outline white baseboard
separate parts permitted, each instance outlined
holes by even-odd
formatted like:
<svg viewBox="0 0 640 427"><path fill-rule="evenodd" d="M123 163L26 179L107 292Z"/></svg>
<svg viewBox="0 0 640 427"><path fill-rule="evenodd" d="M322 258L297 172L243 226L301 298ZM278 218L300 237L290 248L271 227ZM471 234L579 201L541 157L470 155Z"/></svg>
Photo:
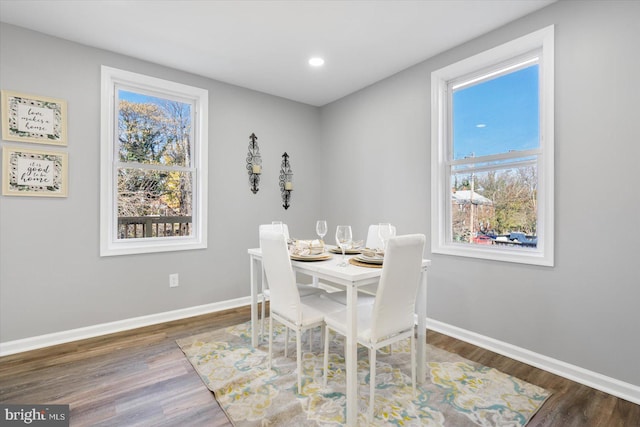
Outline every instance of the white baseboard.
<svg viewBox="0 0 640 427"><path fill-rule="evenodd" d="M427 328L461 340L541 369L596 389L634 403L640 405L640 387L565 362L485 336L432 319L427 318Z"/></svg>
<svg viewBox="0 0 640 427"><path fill-rule="evenodd" d="M122 320L54 333L6 342L0 342L0 356L4 356L22 352L65 343L147 326L215 312L248 305L252 302L249 296L241 298L213 303L144 316Z"/></svg>

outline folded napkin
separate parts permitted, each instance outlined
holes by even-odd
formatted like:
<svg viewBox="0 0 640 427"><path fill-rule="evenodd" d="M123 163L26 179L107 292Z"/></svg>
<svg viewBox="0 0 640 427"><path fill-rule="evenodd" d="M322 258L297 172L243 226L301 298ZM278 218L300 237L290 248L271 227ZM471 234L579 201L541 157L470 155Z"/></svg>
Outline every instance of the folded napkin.
<svg viewBox="0 0 640 427"><path fill-rule="evenodd" d="M358 240L360 241L355 241L345 247L346 252L347 251L358 251L362 249L364 245L364 241L362 240ZM331 251L337 253L341 253L341 248L337 245L331 247Z"/></svg>
<svg viewBox="0 0 640 427"><path fill-rule="evenodd" d="M362 247L364 244L364 240L360 240L358 241L353 241L351 245L346 248L349 249L353 249L353 250L362 248Z"/></svg>
<svg viewBox="0 0 640 427"><path fill-rule="evenodd" d="M368 248L364 248L361 250L361 254L368 257L372 258L376 257L379 258L383 258L384 256L384 250L378 249Z"/></svg>
<svg viewBox="0 0 640 427"><path fill-rule="evenodd" d="M321 254L325 252L325 246L323 241L318 239L312 240L301 240L293 239L289 246L289 251L291 255L316 255Z"/></svg>

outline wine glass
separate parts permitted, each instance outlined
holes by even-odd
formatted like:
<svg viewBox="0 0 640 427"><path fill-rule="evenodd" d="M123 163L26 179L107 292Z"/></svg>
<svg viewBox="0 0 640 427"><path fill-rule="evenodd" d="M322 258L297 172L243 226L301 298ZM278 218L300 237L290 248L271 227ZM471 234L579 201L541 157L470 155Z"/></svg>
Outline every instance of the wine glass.
<svg viewBox="0 0 640 427"><path fill-rule="evenodd" d="M347 266L345 255L345 251L348 246L352 244L352 233L351 226L345 225L338 225L336 231L336 241L337 245L341 248L342 252L342 262L337 266L343 267Z"/></svg>
<svg viewBox="0 0 640 427"><path fill-rule="evenodd" d="M322 241L324 237L327 233L327 224L326 220L318 220L316 224L316 232L320 239Z"/></svg>
<svg viewBox="0 0 640 427"><path fill-rule="evenodd" d="M395 235L395 231L392 227L390 223L380 223L378 226L378 236L381 242L382 246L381 250L383 251L386 249L386 245L390 237L392 237Z"/></svg>

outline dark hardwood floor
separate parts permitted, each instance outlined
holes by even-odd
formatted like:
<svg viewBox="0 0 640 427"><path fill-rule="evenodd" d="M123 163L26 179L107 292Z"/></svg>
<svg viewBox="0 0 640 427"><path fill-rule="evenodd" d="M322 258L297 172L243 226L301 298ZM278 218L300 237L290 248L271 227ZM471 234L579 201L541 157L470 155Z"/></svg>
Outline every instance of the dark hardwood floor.
<svg viewBox="0 0 640 427"><path fill-rule="evenodd" d="M226 416L175 343L176 339L247 321L250 317L249 307L242 308L161 324L8 356L0 358L0 403L69 404L71 411L71 426L232 426ZM622 427L640 427L640 406L436 332L428 331L426 340L431 344L469 359L494 368L550 390L554 393L531 421L529 426Z"/></svg>

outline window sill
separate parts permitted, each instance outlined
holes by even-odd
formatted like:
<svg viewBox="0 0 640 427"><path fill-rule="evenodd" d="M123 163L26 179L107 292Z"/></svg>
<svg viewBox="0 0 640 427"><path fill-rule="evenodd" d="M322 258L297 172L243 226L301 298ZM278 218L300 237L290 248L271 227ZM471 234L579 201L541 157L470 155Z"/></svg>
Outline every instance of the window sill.
<svg viewBox="0 0 640 427"><path fill-rule="evenodd" d="M473 247L463 244L450 243L450 244L432 248L432 254L437 254L457 256L496 261L553 267L553 259L544 256L542 252L532 248L502 249L498 247Z"/></svg>
<svg viewBox="0 0 640 427"><path fill-rule="evenodd" d="M111 256L166 252L203 249L207 249L207 242L194 239L181 239L173 238L169 239L153 238L153 242L148 239L128 239L116 242L111 242L101 247L100 257Z"/></svg>

